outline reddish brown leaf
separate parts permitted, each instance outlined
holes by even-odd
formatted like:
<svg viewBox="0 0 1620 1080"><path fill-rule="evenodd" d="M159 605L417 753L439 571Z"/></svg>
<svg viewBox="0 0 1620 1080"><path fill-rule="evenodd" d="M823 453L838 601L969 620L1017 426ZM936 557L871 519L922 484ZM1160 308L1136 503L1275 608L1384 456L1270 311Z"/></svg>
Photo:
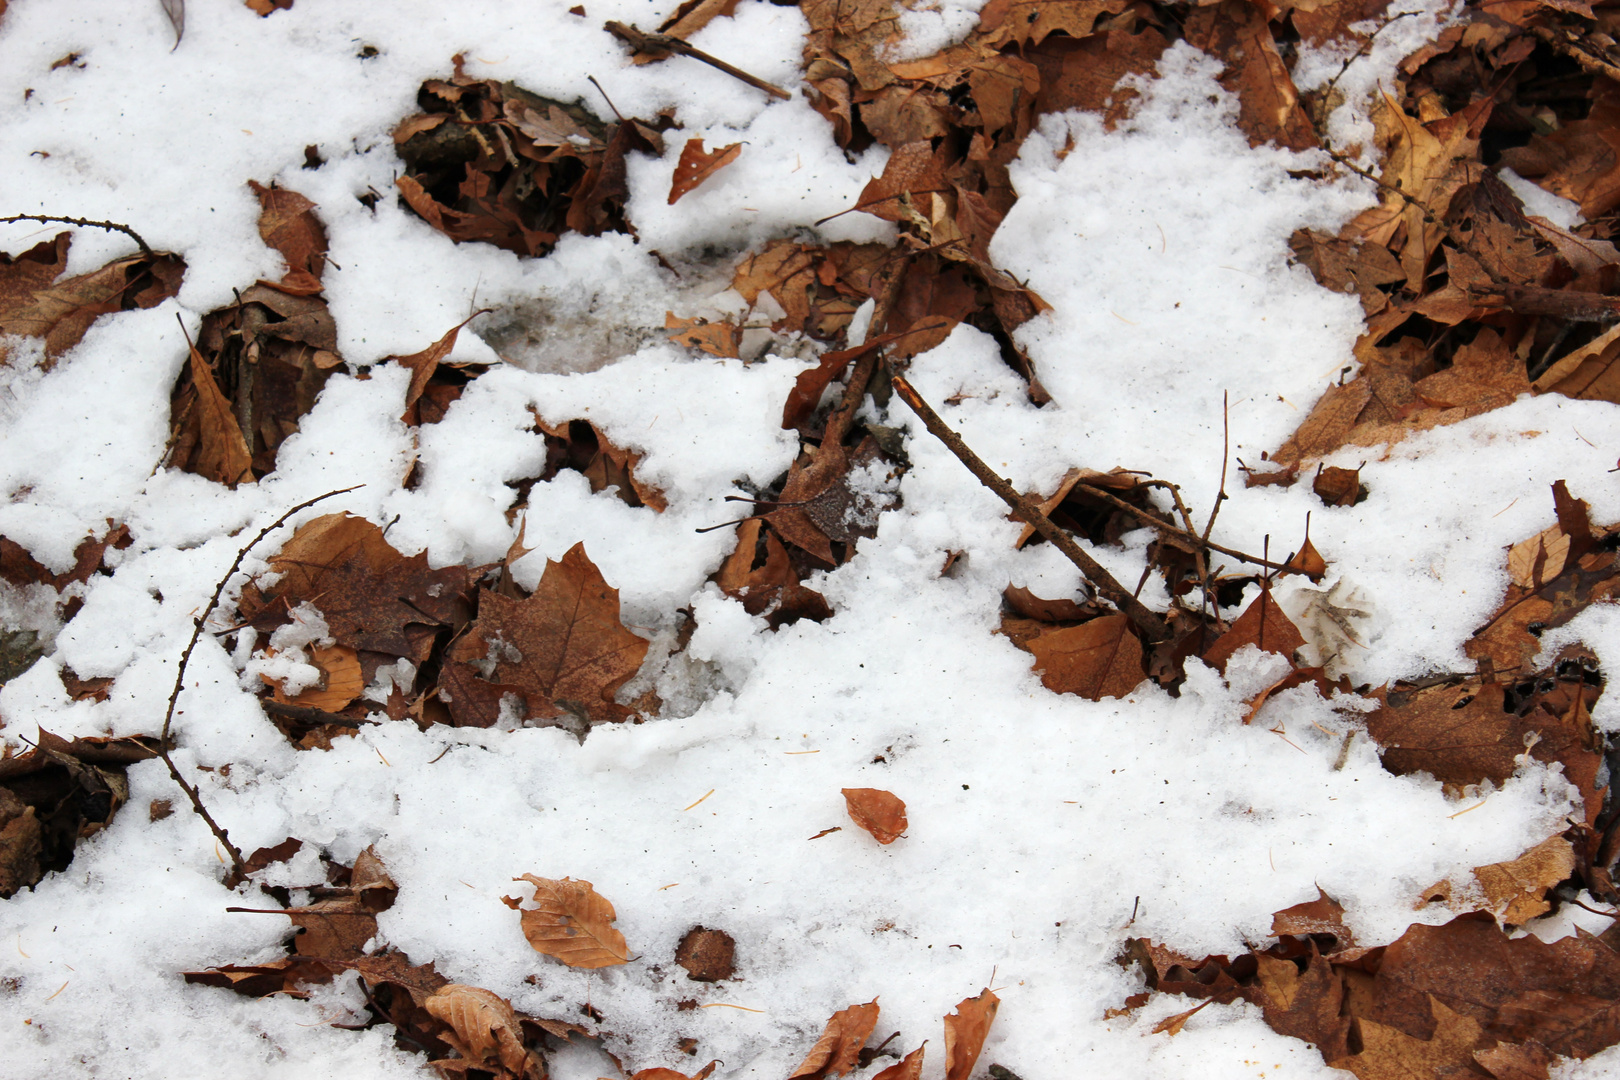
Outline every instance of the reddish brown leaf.
<svg viewBox="0 0 1620 1080"><path fill-rule="evenodd" d="M404 356L385 357L411 370L411 379L406 393L404 418L409 424L412 409L417 403L440 364L454 348L460 331L466 324L479 315L487 313L487 309L476 312L451 329L436 342L420 352Z"/></svg>
<svg viewBox="0 0 1620 1080"><path fill-rule="evenodd" d="M534 884L536 908L521 911L521 923L524 936L536 951L556 958L570 967L591 969L622 964L629 960L629 951L623 935L611 925L617 917L613 905L595 891L590 882L565 878L557 880L526 874L517 879Z"/></svg>
<svg viewBox="0 0 1620 1080"><path fill-rule="evenodd" d="M1094 619L1076 626L1048 631L1020 646L1034 655L1036 668L1044 685L1055 693L1073 693L1092 700L1127 696L1145 677L1141 642L1135 635L1126 616L1115 614Z"/></svg>
<svg viewBox="0 0 1620 1080"><path fill-rule="evenodd" d="M1473 874L1487 902L1486 908L1505 925L1521 925L1551 909L1552 904L1545 899L1548 890L1573 876L1578 865L1572 843L1562 836L1553 836L1526 851L1514 860L1475 867Z"/></svg>
<svg viewBox="0 0 1620 1080"><path fill-rule="evenodd" d="M673 205L719 170L732 163L740 156L743 143L735 143L710 151L705 151L702 138L692 138L685 144L673 174L672 183L668 198L668 204Z"/></svg>
<svg viewBox="0 0 1620 1080"><path fill-rule="evenodd" d="M1238 95L1240 106L1238 124L1253 145L1271 142L1290 149L1303 150L1317 146L1315 131L1299 100L1298 92L1276 47L1266 16L1254 5L1233 0L1192 9L1186 22L1187 42L1221 60L1226 66L1218 81Z"/></svg>
<svg viewBox="0 0 1620 1080"><path fill-rule="evenodd" d="M827 1080L847 1074L856 1066L861 1049L865 1044L877 1022L880 1010L875 1000L863 1005L852 1006L833 1015L830 1019L823 1033L802 1063L788 1080Z"/></svg>
<svg viewBox="0 0 1620 1080"><path fill-rule="evenodd" d="M251 457L231 405L219 388L212 370L195 347L190 352L190 375L196 396L194 416L199 427L200 441L190 470L201 476L234 488L237 484L254 480Z"/></svg>
<svg viewBox="0 0 1620 1080"><path fill-rule="evenodd" d="M492 1058L513 1075L522 1076L527 1070L530 1055L523 1045L523 1034L516 1015L508 1001L485 989L461 984L448 984L422 1003L427 1012L450 1027L451 1032L441 1036L464 1058L476 1064L490 1063Z"/></svg>
<svg viewBox="0 0 1620 1080"><path fill-rule="evenodd" d="M676 962L687 971L689 978L703 982L714 982L731 978L734 970L735 940L724 931L698 926L687 932L678 944L675 956Z"/></svg>
<svg viewBox="0 0 1620 1080"><path fill-rule="evenodd" d="M1318 899L1301 903L1274 913L1271 931L1273 936L1293 935L1297 936L1326 935L1335 939L1337 949L1354 946L1353 936L1345 924L1343 907L1318 887Z"/></svg>
<svg viewBox="0 0 1620 1080"><path fill-rule="evenodd" d="M1305 644L1305 639L1270 594L1269 589L1264 589L1202 657L1205 662L1224 672L1229 658L1241 647L1252 644L1264 651L1276 653L1292 660L1295 651Z"/></svg>
<svg viewBox="0 0 1620 1080"><path fill-rule="evenodd" d="M255 181L248 181L263 207L259 222L259 232L264 242L281 253L287 262L288 270L282 281L303 284L295 275L301 274L315 283L317 291L324 267L328 241L324 227L314 211L314 203L297 192L262 185Z"/></svg>
<svg viewBox="0 0 1620 1080"><path fill-rule="evenodd" d="M535 593L526 600L513 600L486 589L481 593L478 625L486 640L500 639L505 645L492 679L518 687L527 699L529 716L553 720L567 713L584 725L628 719L629 710L613 701L616 691L638 671L650 643L626 629L620 621L618 592L607 584L579 543L569 550L560 561L549 561Z"/></svg>
<svg viewBox="0 0 1620 1080"><path fill-rule="evenodd" d="M926 1042L895 1064L886 1068L874 1076L871 1080L920 1080Z"/></svg>
<svg viewBox="0 0 1620 1080"><path fill-rule="evenodd" d="M978 996L961 1001L955 1011L944 1018L945 1036L945 1080L969 1080L998 1009L1000 999L987 987Z"/></svg>
<svg viewBox="0 0 1620 1080"><path fill-rule="evenodd" d="M904 833L908 825L904 802L888 791L868 788L846 788L841 790L845 798L847 810L852 820L875 838L880 844L887 845L892 843Z"/></svg>

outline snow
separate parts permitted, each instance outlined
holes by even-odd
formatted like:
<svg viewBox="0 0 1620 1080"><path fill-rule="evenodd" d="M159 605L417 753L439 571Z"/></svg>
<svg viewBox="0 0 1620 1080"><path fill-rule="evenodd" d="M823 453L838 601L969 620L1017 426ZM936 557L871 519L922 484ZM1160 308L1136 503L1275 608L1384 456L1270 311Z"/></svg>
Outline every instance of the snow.
<svg viewBox="0 0 1620 1080"><path fill-rule="evenodd" d="M1104 1020L1141 979L1112 962L1126 936L1149 936L1190 954L1238 950L1267 935L1272 911L1330 892L1369 943L1451 913L1411 907L1428 884L1519 853L1559 828L1573 795L1558 773L1532 761L1466 815L1429 779L1388 775L1355 725L1358 705L1288 690L1243 726L1244 701L1277 677L1269 658L1241 652L1223 677L1195 662L1179 699L1150 686L1098 704L1047 692L995 625L1006 584L1071 596L1078 575L1045 544L1018 551L1004 507L898 405L886 421L910 429L903 500L849 564L814 581L838 614L771 632L706 581L730 549L728 496L771 481L795 456L779 407L803 361L787 340L750 365L687 354L661 335L663 312L739 311L723 268L774 236L884 240L890 227L862 214L809 225L852 204L883 152L847 160L801 95L782 103L684 58L635 68L599 22L656 23L674 0L588 0L589 21L553 5L375 3L303 3L262 20L237 3L193 4L179 49L157 4L12 2L0 27L1 210L119 219L189 262L178 299L100 321L47 376L6 373L0 411L0 531L60 571L83 535L126 522L134 539L59 633L38 595L0 587L0 617L54 634L49 656L0 690L4 739L154 731L193 618L247 536L297 502L337 487L365 485L302 516L343 509L391 525L390 542L437 565L498 560L515 540L507 481L535 475L545 451L531 420L591 419L670 497L667 514L632 508L568 471L531 491L521 584L579 540L623 599L626 621L666 644L681 607L698 621L686 658L657 674L666 717L590 733L370 726L326 751L296 752L263 717L226 643L198 648L176 722L179 763L244 851L295 836L345 862L373 843L401 890L379 923L382 941L532 1013L574 1019L589 1001L628 1064L679 1066L675 1039L690 1035L727 1077L783 1077L802 1058L832 1011L877 997L902 1049L940 1038L940 1017L988 984L1004 999L984 1057L1025 1076L1332 1076L1313 1049L1272 1033L1249 1006L1206 1008L1173 1040L1149 1031L1180 999ZM1177 45L1116 132L1085 115L1046 117L1012 170L1021 199L993 242L994 259L1054 306L1020 332L1054 404L1036 410L988 337L964 326L912 366L914 385L990 463L1022 488L1051 487L1070 466L1143 468L1178 483L1201 515L1220 485L1224 394L1235 458L1277 446L1350 359L1361 311L1287 262L1287 235L1301 226L1332 229L1372 201L1367 184L1293 179L1303 157L1245 143L1207 59ZM178 971L274 957L288 931L283 919L234 913L212 837L187 811L149 823L144 806L179 795L159 763L132 767L130 807L41 885L0 904L0 1076L419 1076L420 1059L395 1050L386 1033L334 1029L360 1000L344 983L303 1003L183 984ZM1375 613L1349 666L1358 684L1467 666L1459 649L1506 585L1504 548L1553 522L1549 484L1563 478L1603 522L1620 519L1610 406L1547 396L1329 462L1362 469L1368 500L1326 510L1308 487L1243 489L1233 464L1217 535L1240 549L1293 550L1304 531ZM673 109L685 132L629 168L638 236L568 237L544 260L446 240L395 202L392 127L458 51L473 76L506 79L611 115L585 76L595 75L627 116ZM168 393L200 316L281 263L259 240L248 179L275 180L314 199L333 241L327 290L350 371L334 376L269 478L234 491L160 467ZM503 898L521 873L587 879L614 904L637 961L596 972L567 970L530 950ZM492 363L503 332L514 360L477 379L440 424L412 433L400 421L406 373L370 362L421 349L481 305L498 314L461 332L454 357ZM787 88L796 88L804 22L795 9L749 0L694 41ZM1439 24L1435 8L1395 24L1347 71L1338 125L1353 134L1380 77ZM676 941L693 924L723 928L738 940L738 981L692 984L671 962ZM884 848L848 823L839 789L891 789L908 803L910 833ZM747 143L736 164L670 208L668 181L683 138ZM957 0L906 23L920 53L961 36L977 5ZM1606 608L1564 628L1620 666L1620 625ZM131 250L126 236L77 231L70 274ZM106 703L69 702L56 672L117 678ZM1126 582L1140 573L1146 533L1094 554ZM25 224L0 229L0 247L15 253L56 231ZM581 1051L553 1063L564 1080L608 1067ZM1560 1075L1610 1076L1613 1051ZM1619 705L1605 697L1595 719L1620 731ZM328 158L319 171L300 168L308 144ZM244 567L263 572L274 539Z"/></svg>

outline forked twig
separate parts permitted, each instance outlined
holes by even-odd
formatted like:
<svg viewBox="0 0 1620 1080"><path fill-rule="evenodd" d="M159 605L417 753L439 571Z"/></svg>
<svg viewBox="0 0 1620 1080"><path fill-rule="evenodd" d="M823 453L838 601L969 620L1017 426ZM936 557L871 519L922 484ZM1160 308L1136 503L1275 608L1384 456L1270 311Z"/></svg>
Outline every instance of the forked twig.
<svg viewBox="0 0 1620 1080"><path fill-rule="evenodd" d="M903 376L897 374L891 377L894 389L933 434L987 487L1005 502L1025 522L1034 528L1079 568L1098 593L1118 607L1150 644L1166 640L1172 635L1164 620L1148 609L1050 519L1034 502L1021 494L1006 480L990 469L934 411Z"/></svg>
<svg viewBox="0 0 1620 1080"><path fill-rule="evenodd" d="M60 223L99 228L104 230L121 232L127 235L137 243L143 256L149 258L154 257L155 253L139 234L129 226L109 221L97 221L80 218L50 215L20 214L0 218L0 224L27 221L43 223Z"/></svg>
<svg viewBox="0 0 1620 1080"><path fill-rule="evenodd" d="M186 781L171 757L170 733L178 699L183 689L186 670L193 651L201 637L207 620L217 606L226 587L250 551L269 534L282 526L295 514L326 499L355 490L362 485L355 485L348 488L331 491L296 505L260 531L247 545L240 549L227 572L219 581L208 603L194 621L193 633L180 659L174 686L169 698L158 747L158 756L163 760L175 782L185 792L194 810L204 821L231 857L234 872L238 876L245 874L245 862L239 849L231 842L225 829L218 824L203 804L198 788Z"/></svg>
<svg viewBox="0 0 1620 1080"><path fill-rule="evenodd" d="M1147 524L1164 532L1181 538L1202 549L1217 551L1247 563L1267 569L1280 571L1288 569L1287 565L1271 562L1267 558L1253 556L1211 541L1192 532L1175 527L1152 513L1134 506L1104 490L1081 482L1075 486L1119 509L1128 512Z"/></svg>

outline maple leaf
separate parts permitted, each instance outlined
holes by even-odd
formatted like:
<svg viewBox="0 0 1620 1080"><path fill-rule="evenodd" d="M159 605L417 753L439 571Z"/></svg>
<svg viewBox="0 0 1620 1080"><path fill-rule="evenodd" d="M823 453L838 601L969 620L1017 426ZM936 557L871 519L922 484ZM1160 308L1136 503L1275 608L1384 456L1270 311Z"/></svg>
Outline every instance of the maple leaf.
<svg viewBox="0 0 1620 1080"><path fill-rule="evenodd" d="M673 205L721 169L732 163L740 156L743 143L735 143L707 152L701 138L692 138L685 144L673 174L671 187L668 197L668 204Z"/></svg>
<svg viewBox="0 0 1620 1080"><path fill-rule="evenodd" d="M447 984L422 1004L429 1014L449 1025L453 1033L443 1036L463 1057L481 1066L493 1058L515 1077L528 1074L533 1064L535 1076L544 1074L524 1046L521 1028L509 1002L488 990L463 984Z"/></svg>
<svg viewBox="0 0 1620 1080"><path fill-rule="evenodd" d="M566 878L557 881L526 874L512 880L529 881L535 888L534 900L538 907L521 911L521 923L524 936L536 951L554 957L570 967L591 969L622 964L629 960L629 951L623 935L611 925L616 916L613 905L595 891L590 882Z"/></svg>
<svg viewBox="0 0 1620 1080"><path fill-rule="evenodd" d="M799 1067L790 1075L789 1080L829 1080L844 1075L856 1067L860 1051L870 1036L881 1011L875 999L867 1004L852 1006L834 1014L829 1020L823 1033Z"/></svg>
<svg viewBox="0 0 1620 1080"><path fill-rule="evenodd" d="M526 697L530 716L549 720L571 713L586 725L627 719L630 711L613 700L615 692L637 672L649 648L648 641L625 628L619 620L618 592L607 584L580 544L574 545L560 561L549 561L534 594L526 600L514 600L485 589L480 596L478 626L486 639L499 639L504 645L492 679L518 688Z"/></svg>
<svg viewBox="0 0 1620 1080"><path fill-rule="evenodd" d="M846 801L847 810L852 820L883 845L891 844L905 832L907 824L904 802L887 790L866 788L845 788L840 790Z"/></svg>
<svg viewBox="0 0 1620 1080"><path fill-rule="evenodd" d="M961 1001L955 1011L944 1018L945 1038L945 1080L969 1080L999 1006L999 999L988 987L978 995Z"/></svg>

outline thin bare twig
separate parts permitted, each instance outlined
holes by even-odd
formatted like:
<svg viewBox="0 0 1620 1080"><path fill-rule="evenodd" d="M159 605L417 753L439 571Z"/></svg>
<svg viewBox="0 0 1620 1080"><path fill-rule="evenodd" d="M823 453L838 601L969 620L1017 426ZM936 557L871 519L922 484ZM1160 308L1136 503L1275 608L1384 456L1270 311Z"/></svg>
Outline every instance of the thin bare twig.
<svg viewBox="0 0 1620 1080"><path fill-rule="evenodd" d="M356 485L349 488L331 491L296 505L260 531L247 545L240 549L227 572L219 581L208 603L194 621L193 633L180 659L174 686L169 697L164 721L159 739L158 753L178 786L185 792L194 810L204 821L229 854L237 877L245 874L245 862L239 849L231 842L225 829L216 822L201 800L199 789L184 778L171 757L170 733L178 699L183 689L186 670L193 651L201 637L207 620L217 606L226 587L239 569L247 554L269 534L282 526L296 513L329 498L355 490L362 485Z"/></svg>
<svg viewBox="0 0 1620 1080"><path fill-rule="evenodd" d="M790 100L792 95L780 88L709 54L672 35L643 32L633 26L614 21L604 23L604 29L629 44L633 50L655 57L672 53L683 55L707 64L779 99Z"/></svg>
<svg viewBox="0 0 1620 1080"><path fill-rule="evenodd" d="M129 226L109 221L98 221L72 217L49 215L20 214L0 218L0 223L12 223L26 221L32 221L42 223L60 223L120 232L126 234L137 243L144 257L151 258L155 256L154 252L141 236Z"/></svg>
<svg viewBox="0 0 1620 1080"><path fill-rule="evenodd" d="M1077 483L1075 487L1137 517L1145 523L1164 532L1181 538L1199 547L1223 553L1247 563L1267 569L1282 571L1288 569L1287 565L1270 562L1267 558L1253 556L1211 541L1192 532L1177 528L1150 512L1134 506L1104 490L1084 483Z"/></svg>
<svg viewBox="0 0 1620 1080"><path fill-rule="evenodd" d="M1005 502L1021 519L1034 528L1078 567L1099 594L1117 606L1150 644L1169 639L1170 631L1163 619L1148 609L1050 519L1034 502L1021 494L1006 480L990 469L934 411L903 376L893 375L892 382L894 389L933 434L986 486Z"/></svg>
<svg viewBox="0 0 1620 1080"><path fill-rule="evenodd" d="M1223 450L1220 483L1216 499L1202 536L1202 542L1207 545L1220 509L1228 497L1225 490L1228 469L1229 449L1229 413L1228 392L1223 390Z"/></svg>

